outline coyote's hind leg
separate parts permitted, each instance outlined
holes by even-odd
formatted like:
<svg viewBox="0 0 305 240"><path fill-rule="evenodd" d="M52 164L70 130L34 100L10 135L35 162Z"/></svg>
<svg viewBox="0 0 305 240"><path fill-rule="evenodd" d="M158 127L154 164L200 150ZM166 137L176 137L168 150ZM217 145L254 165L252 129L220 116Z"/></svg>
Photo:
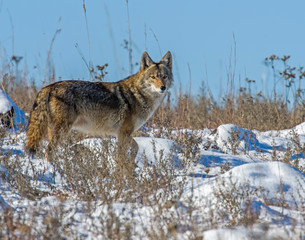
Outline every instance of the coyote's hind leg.
<svg viewBox="0 0 305 240"><path fill-rule="evenodd" d="M69 132L72 126L73 122L74 121L57 121L56 124L49 126L48 127L48 140L49 142L46 151L46 160L48 161L52 161L52 158L54 151L58 145L62 140Z"/></svg>

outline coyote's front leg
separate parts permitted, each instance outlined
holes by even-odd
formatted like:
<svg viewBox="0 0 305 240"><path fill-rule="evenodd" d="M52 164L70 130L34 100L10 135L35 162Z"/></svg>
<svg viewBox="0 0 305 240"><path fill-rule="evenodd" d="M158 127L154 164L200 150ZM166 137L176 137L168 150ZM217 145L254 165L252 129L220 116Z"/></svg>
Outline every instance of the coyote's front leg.
<svg viewBox="0 0 305 240"><path fill-rule="evenodd" d="M120 159L126 162L126 160L129 162L134 162L135 159L138 151L138 145L136 141L128 134L121 134L118 138L118 155Z"/></svg>
<svg viewBox="0 0 305 240"><path fill-rule="evenodd" d="M117 163L117 168L120 172L124 172L128 176L135 176L135 169L136 167L135 160L138 150L138 145L131 135L132 134L134 130L130 121L126 121L118 135L118 155L116 165Z"/></svg>

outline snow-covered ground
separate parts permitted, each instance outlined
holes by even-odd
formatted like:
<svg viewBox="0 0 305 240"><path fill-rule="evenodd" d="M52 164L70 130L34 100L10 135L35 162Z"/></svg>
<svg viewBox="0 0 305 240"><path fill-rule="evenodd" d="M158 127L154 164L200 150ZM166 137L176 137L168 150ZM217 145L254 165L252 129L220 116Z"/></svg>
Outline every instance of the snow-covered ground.
<svg viewBox="0 0 305 240"><path fill-rule="evenodd" d="M59 231L58 236L69 238L92 239L116 238L153 239L157 236L165 238L192 239L199 236L208 239L305 239L305 175L299 170L305 170L305 124L301 124L292 129L277 131L260 132L241 128L231 124L219 126L217 130L185 130L166 132L162 138L154 138L156 130L145 130L146 137L135 137L140 148L136 160L136 178L140 181L149 181L163 176L162 171L168 171L173 178L171 183L172 191L165 195L166 190L162 189L151 194L161 198L143 202L143 196L136 196L130 203L119 198L107 203L98 197L90 201L82 200L73 190L58 168L41 157L30 158L24 151L24 142L27 135L23 132L19 133L9 132L1 139L0 194L0 209L2 213L10 211L16 224L14 234L21 237L28 233L26 228L16 227L18 221L38 234L47 231L51 225L54 232ZM35 198L18 191L18 178L13 185L9 182L21 173L38 193ZM91 150L91 154L96 154L103 149L103 140L93 138L84 140L78 143ZM156 166L163 170L156 176L150 176ZM59 226L49 220L59 218ZM186 141L178 141L183 137ZM8 169L13 166L17 169Z"/></svg>

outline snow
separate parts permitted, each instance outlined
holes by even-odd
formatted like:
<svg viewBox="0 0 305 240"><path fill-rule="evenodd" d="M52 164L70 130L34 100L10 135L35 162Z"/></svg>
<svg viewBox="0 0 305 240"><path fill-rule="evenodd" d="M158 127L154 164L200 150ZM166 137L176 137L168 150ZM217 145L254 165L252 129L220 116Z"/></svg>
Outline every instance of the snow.
<svg viewBox="0 0 305 240"><path fill-rule="evenodd" d="M173 171L173 189L182 186L182 191L177 199L174 192L166 195L162 189L158 190L159 200L151 200L151 205L144 204L141 195L132 202L125 202L118 199L108 205L98 199L90 203L95 206L89 217L86 211L87 201L77 198L73 192L67 190L68 183L54 167L52 163L46 162L43 157L28 158L23 147L26 136L25 132L9 132L1 141L1 159L8 159L9 163L0 162L0 212L10 208L16 213L26 211L25 220L34 209L44 209L45 213L38 216L36 229L42 228L38 220L56 208L62 208L65 213L62 221L70 226L67 231L74 234L72 238L104 239L97 229L104 229L106 223L108 224L113 214L130 225L135 239L149 239L147 232L152 225L161 230L165 223L169 224L174 219L181 219L176 227L178 239L194 238L195 233L205 239L305 239L305 174L293 166L297 166L304 171L305 157L295 143L296 139L302 147L305 143L305 123L286 130L262 132L241 128L232 124L221 125L214 131L209 129L172 131L159 138L153 137L157 129L145 129L145 135L150 137L134 137L140 148L135 161L139 181L152 179L151 170L159 164L164 165L163 171ZM23 196L9 183L9 172L6 166L15 162L17 158L20 162L20 168L40 191L47 194L35 199ZM96 154L103 149L103 139L89 138L76 143L92 150L92 154ZM199 143L190 150L180 144L176 137L180 134L187 134L200 139ZM154 206L154 201L161 201L164 206L168 206L166 212L156 217L156 212L160 211L157 202ZM244 221L248 216L255 216L256 220L248 228ZM116 140L111 139L110 151L113 151ZM196 222L197 229L192 228L191 222ZM115 167L115 161L110 157L111 164ZM65 193L68 197L61 198ZM288 148L291 154L287 156ZM194 209L191 216L190 209ZM165 138L170 135L171 139Z"/></svg>
<svg viewBox="0 0 305 240"><path fill-rule="evenodd" d="M12 108L13 106L15 115L14 120L14 130L16 130L18 131L20 127L21 126L26 124L26 120L25 115L22 110L20 110L8 95L0 88L0 113L6 113L11 110L11 106Z"/></svg>
<svg viewBox="0 0 305 240"><path fill-rule="evenodd" d="M1 89L0 90L0 113L4 113L8 112L11 108L11 101L9 99L7 94Z"/></svg>
<svg viewBox="0 0 305 240"><path fill-rule="evenodd" d="M217 145L222 151L227 153L235 151L234 150L236 147L236 151L240 152L241 151L252 150L256 149L254 148L259 145L254 133L252 131L245 129L243 129L232 124L226 124L218 127L216 135L216 139L213 141L216 141ZM237 142L237 146L232 145L232 142L233 144L235 137L238 141Z"/></svg>

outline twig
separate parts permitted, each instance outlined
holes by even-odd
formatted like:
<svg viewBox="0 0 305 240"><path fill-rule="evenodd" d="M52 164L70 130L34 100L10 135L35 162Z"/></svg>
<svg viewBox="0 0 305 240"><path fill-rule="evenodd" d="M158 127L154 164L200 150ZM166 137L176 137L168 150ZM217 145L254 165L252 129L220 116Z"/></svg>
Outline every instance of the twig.
<svg viewBox="0 0 305 240"><path fill-rule="evenodd" d="M50 57L53 45L57 35L58 34L62 31L61 30L59 27L55 32L52 38L50 46L48 52L46 62L45 73L45 77L44 81L46 81L46 75L47 69L50 63ZM59 18L59 23L61 20L61 18Z"/></svg>
<svg viewBox="0 0 305 240"><path fill-rule="evenodd" d="M3 4L3 0L1 0L0 5L0 15L2 10Z"/></svg>
<svg viewBox="0 0 305 240"><path fill-rule="evenodd" d="M89 31L87 18L86 9L85 0L83 0L83 6L85 19L86 25L87 34L88 42L88 49L89 65L89 77L91 81L91 74L92 70L91 65L90 47L90 40Z"/></svg>
<svg viewBox="0 0 305 240"><path fill-rule="evenodd" d="M12 17L9 10L7 10L8 12L11 25L12 31L12 56L14 56L14 26L13 22Z"/></svg>
<svg viewBox="0 0 305 240"><path fill-rule="evenodd" d="M113 52L115 58L116 64L120 74L120 77L122 77L122 72L121 65L119 59L117 55L116 49L115 40L112 29L111 19L110 17L106 3L104 5L105 12L108 20L108 23L109 33L111 40Z"/></svg>
<svg viewBox="0 0 305 240"><path fill-rule="evenodd" d="M158 39L156 35L152 29L150 27L150 31L152 32L155 39L158 45L159 50L160 54L161 57L162 55L162 53Z"/></svg>
<svg viewBox="0 0 305 240"><path fill-rule="evenodd" d="M129 74L132 74L133 72L133 65L132 50L131 45L132 47L131 33L130 24L129 9L128 4L128 0L126 0L127 13L128 21L128 32L129 36L128 45L129 63Z"/></svg>
<svg viewBox="0 0 305 240"><path fill-rule="evenodd" d="M92 71L90 71L90 67L87 62L84 56L79 47L78 42L77 44L76 42L75 47L77 50L82 59L86 66L90 74L90 79L91 77Z"/></svg>
<svg viewBox="0 0 305 240"><path fill-rule="evenodd" d="M144 31L145 37L145 49L147 52L147 37L146 24L145 25L145 33Z"/></svg>
<svg viewBox="0 0 305 240"><path fill-rule="evenodd" d="M189 79L190 83L189 90L189 99L191 96L191 91L192 81L192 77L191 72L190 65L191 64L187 63L189 74Z"/></svg>

